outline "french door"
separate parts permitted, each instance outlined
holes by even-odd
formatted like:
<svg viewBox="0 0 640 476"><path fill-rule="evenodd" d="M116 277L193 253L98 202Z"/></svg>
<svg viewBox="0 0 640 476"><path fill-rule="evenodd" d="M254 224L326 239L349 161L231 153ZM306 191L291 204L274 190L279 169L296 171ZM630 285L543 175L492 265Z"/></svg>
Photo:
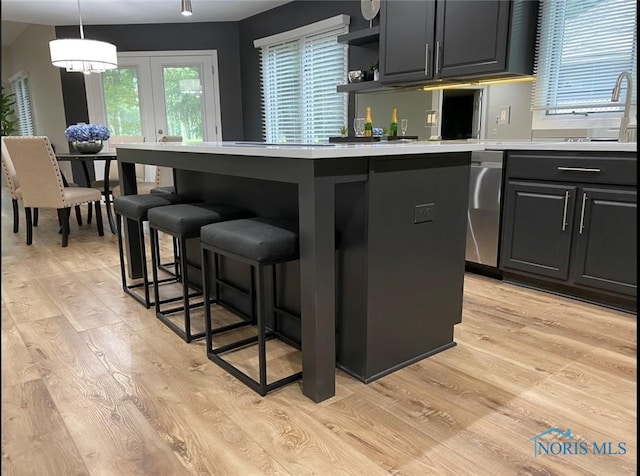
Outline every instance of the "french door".
<svg viewBox="0 0 640 476"><path fill-rule="evenodd" d="M213 50L200 51L140 52L119 53L118 58L119 68L102 73L85 76L89 117L92 123L107 124L112 136L144 136L146 142L160 141L163 136L181 136L185 142L219 141L222 137L217 66L217 52ZM97 168L96 177L101 174Z"/></svg>

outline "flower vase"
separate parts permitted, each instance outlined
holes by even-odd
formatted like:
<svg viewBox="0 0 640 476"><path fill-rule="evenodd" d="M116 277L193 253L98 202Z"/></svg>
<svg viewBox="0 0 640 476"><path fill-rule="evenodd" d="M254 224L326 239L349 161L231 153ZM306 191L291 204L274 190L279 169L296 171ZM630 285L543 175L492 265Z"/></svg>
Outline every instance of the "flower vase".
<svg viewBox="0 0 640 476"><path fill-rule="evenodd" d="M72 141L72 145L79 153L86 154L97 154L102 150L103 146L103 140L91 140L89 141Z"/></svg>

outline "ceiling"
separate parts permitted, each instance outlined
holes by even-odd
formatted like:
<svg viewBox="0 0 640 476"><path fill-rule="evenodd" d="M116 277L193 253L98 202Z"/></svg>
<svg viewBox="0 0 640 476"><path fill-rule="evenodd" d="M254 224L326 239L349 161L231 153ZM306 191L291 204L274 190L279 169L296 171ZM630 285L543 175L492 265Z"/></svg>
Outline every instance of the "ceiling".
<svg viewBox="0 0 640 476"><path fill-rule="evenodd" d="M289 2L292 0L191 0L193 15L189 17L180 16L181 0L79 0L83 24L107 24L172 23L226 21L237 21ZM7 46L20 34L27 24L36 24L56 26L61 25L75 25L79 24L78 0L1 0L2 28L2 45Z"/></svg>

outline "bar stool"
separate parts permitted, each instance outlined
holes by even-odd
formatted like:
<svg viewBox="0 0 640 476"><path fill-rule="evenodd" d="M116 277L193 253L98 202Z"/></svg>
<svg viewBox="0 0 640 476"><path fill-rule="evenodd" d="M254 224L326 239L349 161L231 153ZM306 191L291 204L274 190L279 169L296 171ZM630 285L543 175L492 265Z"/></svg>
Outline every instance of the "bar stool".
<svg viewBox="0 0 640 476"><path fill-rule="evenodd" d="M252 218L218 223L204 226L201 231L201 240L207 357L262 396L271 391L301 378L303 372L298 372L269 384L267 379L266 341L275 337L295 346L295 344L276 334L278 314L293 315L277 305L276 265L299 259L299 253L297 224L277 219L261 218ZM255 321L258 335L213 349L213 335L226 331L226 328L213 329L210 308L211 280L207 272L210 268L210 253L214 255L214 275L213 280L217 293L218 271L218 260L220 255L247 263L252 266L252 277L255 284ZM259 382L221 357L228 352L258 342ZM270 308L265 290L265 272L269 266L272 270L273 308ZM273 320L271 330L267 326L267 319L270 313Z"/></svg>
<svg viewBox="0 0 640 476"><path fill-rule="evenodd" d="M188 279L188 266L186 250L186 240L190 238L199 238L201 227L208 224L252 216L247 212L234 207L223 205L201 204L179 204L154 208L148 212L150 237L152 246L153 284L156 298L155 303L156 316L165 324L188 343L192 340L204 337L206 332L191 333L191 321L190 310L203 305L203 303L191 303L190 299L201 295L200 291L190 293L189 287L195 287ZM178 253L180 257L180 274L182 278L182 297L160 299L159 281L157 277L157 265L159 261L155 244L158 239L158 230L170 235L178 242ZM184 330L175 324L169 316L183 311L184 321ZM162 310L162 305L180 300L184 301L181 306ZM173 195L164 193L151 195L164 197Z"/></svg>
<svg viewBox="0 0 640 476"><path fill-rule="evenodd" d="M149 309L154 303L150 300L149 288L150 284L146 262L146 254L143 224L147 219L148 211L155 207L166 206L178 203L194 202L195 200L178 195L170 194L154 195L143 194L139 195L125 195L114 198L114 210L116 219L121 275L123 290L129 295ZM124 260L122 229L122 217L138 222L138 230L139 250L143 265L142 270L143 275L141 283L129 284L126 276ZM141 286L144 291L144 298L133 290Z"/></svg>

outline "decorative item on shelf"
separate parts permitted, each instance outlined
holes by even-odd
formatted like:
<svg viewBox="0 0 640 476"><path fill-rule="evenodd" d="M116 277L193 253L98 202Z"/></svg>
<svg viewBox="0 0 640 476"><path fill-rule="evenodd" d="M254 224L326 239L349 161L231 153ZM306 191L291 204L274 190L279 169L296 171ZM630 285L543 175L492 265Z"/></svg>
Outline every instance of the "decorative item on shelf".
<svg viewBox="0 0 640 476"><path fill-rule="evenodd" d="M64 68L69 72L81 72L87 74L117 68L117 50L114 44L101 41L85 39L80 8L80 0L78 0L78 8L80 32L80 38L55 39L49 42L51 62L54 66Z"/></svg>
<svg viewBox="0 0 640 476"><path fill-rule="evenodd" d="M370 22L370 27L372 27L372 21L378 13L380 9L380 0L361 0L361 11L364 18Z"/></svg>
<svg viewBox="0 0 640 476"><path fill-rule="evenodd" d="M93 154L100 152L104 146L103 141L108 140L110 136L109 130L105 125L85 124L78 124L67 127L65 134L66 138L70 141L72 146L80 153Z"/></svg>
<svg viewBox="0 0 640 476"><path fill-rule="evenodd" d="M340 130L341 136L343 137L347 137L348 133L348 128L346 126L342 126Z"/></svg>
<svg viewBox="0 0 640 476"><path fill-rule="evenodd" d="M372 80L374 81L378 81L379 79L379 63L377 60L371 64L370 67L370 71L372 74Z"/></svg>
<svg viewBox="0 0 640 476"><path fill-rule="evenodd" d="M353 70L348 72L348 79L349 83L358 83L365 80L365 75L364 71L360 70Z"/></svg>

